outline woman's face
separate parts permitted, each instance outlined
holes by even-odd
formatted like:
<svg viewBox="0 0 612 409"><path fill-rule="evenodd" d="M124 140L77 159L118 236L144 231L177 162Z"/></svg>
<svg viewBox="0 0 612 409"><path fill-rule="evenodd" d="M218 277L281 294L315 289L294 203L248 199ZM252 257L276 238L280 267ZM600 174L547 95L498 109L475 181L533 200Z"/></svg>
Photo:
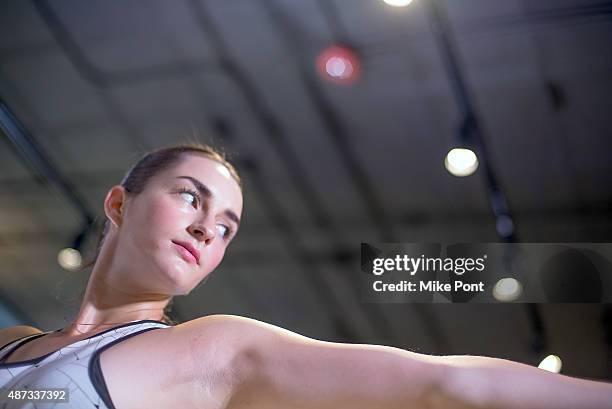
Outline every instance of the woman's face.
<svg viewBox="0 0 612 409"><path fill-rule="evenodd" d="M117 229L117 243L113 263L120 273L116 284L122 283L123 288L151 293L174 295L187 294L203 279L215 269L221 261L227 247L237 232L243 204L241 189L225 167L217 162L197 154L186 154L176 165L157 174L149 180L143 192L136 195L128 195L122 213L121 222Z"/></svg>

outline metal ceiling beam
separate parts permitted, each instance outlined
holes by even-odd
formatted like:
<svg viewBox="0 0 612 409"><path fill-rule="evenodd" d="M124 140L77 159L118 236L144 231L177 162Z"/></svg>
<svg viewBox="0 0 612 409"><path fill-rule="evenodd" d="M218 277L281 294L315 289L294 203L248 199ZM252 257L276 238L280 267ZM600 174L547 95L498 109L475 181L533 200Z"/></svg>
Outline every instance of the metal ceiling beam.
<svg viewBox="0 0 612 409"><path fill-rule="evenodd" d="M84 201L73 186L34 139L24 126L16 117L4 101L0 98L0 128L19 154L21 158L36 175L51 188L57 192L71 204L81 217L84 226L88 226L92 224L94 220L94 216Z"/></svg>
<svg viewBox="0 0 612 409"><path fill-rule="evenodd" d="M92 63L82 50L50 4L44 0L32 0L35 8L46 25L81 77L96 87L104 89L128 85L132 86L137 83L161 80L170 77L184 75L200 75L207 70L218 70L219 66L214 61L193 59L183 62L160 65L132 70L118 71L106 71L99 68Z"/></svg>
<svg viewBox="0 0 612 409"><path fill-rule="evenodd" d="M502 187L492 167L482 130L479 123L472 99L467 87L457 53L454 41L445 11L437 0L425 0L424 4L449 80L462 120L460 128L461 136L475 148L480 163L491 210L496 220L496 231L503 241L509 243L517 241L515 222ZM527 303L525 307L532 327L532 347L534 351L539 352L546 348L546 333L544 323L538 308L537 304ZM510 223L511 229L502 229L499 223Z"/></svg>
<svg viewBox="0 0 612 409"><path fill-rule="evenodd" d="M436 41L441 54L442 58L462 121L460 126L459 132L462 139L467 142L476 150L489 200L489 204L497 223L508 222L512 224L512 228L505 230L497 228L498 233L505 242L516 242L514 223L504 191L492 167L481 127L470 95L465 82L464 77L457 55L456 48L450 30L446 16L436 0L424 1Z"/></svg>
<svg viewBox="0 0 612 409"><path fill-rule="evenodd" d="M126 140L130 142L135 149L141 150L146 147L146 140L137 128L121 110L117 104L108 93L108 88L114 84L128 83L136 77L141 77L146 79L157 78L160 71L163 75L167 75L168 67L156 67L150 72L105 73L97 69L88 59L48 2L44 0L32 0L34 7L57 43L63 51L75 70L80 74L81 78L92 85L107 112L124 130L123 134Z"/></svg>

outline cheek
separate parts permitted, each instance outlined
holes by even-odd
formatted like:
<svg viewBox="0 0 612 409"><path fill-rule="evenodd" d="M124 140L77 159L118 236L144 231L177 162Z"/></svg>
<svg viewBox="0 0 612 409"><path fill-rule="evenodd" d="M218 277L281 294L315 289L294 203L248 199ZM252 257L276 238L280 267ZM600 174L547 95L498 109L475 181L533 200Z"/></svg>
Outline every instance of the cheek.
<svg viewBox="0 0 612 409"><path fill-rule="evenodd" d="M149 251L166 246L170 240L183 238L179 231L186 218L185 211L175 204L161 200L155 203L151 203L141 208L135 207L133 216L131 228L134 232L134 244L144 251Z"/></svg>
<svg viewBox="0 0 612 409"><path fill-rule="evenodd" d="M160 203L149 215L149 220L146 221L153 226L150 227L161 230L168 231L173 231L176 233L180 229L186 218L186 212L176 205ZM178 237L170 237L176 239Z"/></svg>
<svg viewBox="0 0 612 409"><path fill-rule="evenodd" d="M212 250L209 254L209 261L207 264L207 272L210 273L220 264L224 257L226 246L223 244L216 248L210 249Z"/></svg>

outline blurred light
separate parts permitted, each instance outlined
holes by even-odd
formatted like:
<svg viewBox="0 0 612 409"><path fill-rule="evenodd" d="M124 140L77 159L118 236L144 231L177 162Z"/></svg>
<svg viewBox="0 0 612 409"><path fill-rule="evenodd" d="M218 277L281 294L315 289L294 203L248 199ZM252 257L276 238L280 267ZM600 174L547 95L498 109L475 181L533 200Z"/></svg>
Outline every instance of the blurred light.
<svg viewBox="0 0 612 409"><path fill-rule="evenodd" d="M514 224L512 218L507 215L499 215L496 220L496 230L502 237L506 237L511 235L514 231Z"/></svg>
<svg viewBox="0 0 612 409"><path fill-rule="evenodd" d="M521 295L522 291L522 286L520 282L513 278L503 278L498 281L495 285L493 289L493 295L498 301L507 302L514 301Z"/></svg>
<svg viewBox="0 0 612 409"><path fill-rule="evenodd" d="M77 250L73 248L65 248L59 251L57 259L60 266L66 270L75 270L81 267L82 259L81 253Z"/></svg>
<svg viewBox="0 0 612 409"><path fill-rule="evenodd" d="M559 373L561 369L562 365L562 361L561 360L558 356L554 355L549 355L541 361L541 362L538 366L538 368L546 370L555 373Z"/></svg>
<svg viewBox="0 0 612 409"><path fill-rule="evenodd" d="M412 1L413 0L383 0L383 2L391 6L397 7L401 7L409 5Z"/></svg>
<svg viewBox="0 0 612 409"><path fill-rule="evenodd" d="M478 168L478 160L475 153L472 150L464 148L454 148L447 153L444 164L447 170L452 174L459 177L471 175Z"/></svg>
<svg viewBox="0 0 612 409"><path fill-rule="evenodd" d="M361 71L359 58L353 50L344 46L335 45L327 48L322 51L317 58L316 66L319 72L322 77L335 83L348 85L356 81L359 76Z"/></svg>

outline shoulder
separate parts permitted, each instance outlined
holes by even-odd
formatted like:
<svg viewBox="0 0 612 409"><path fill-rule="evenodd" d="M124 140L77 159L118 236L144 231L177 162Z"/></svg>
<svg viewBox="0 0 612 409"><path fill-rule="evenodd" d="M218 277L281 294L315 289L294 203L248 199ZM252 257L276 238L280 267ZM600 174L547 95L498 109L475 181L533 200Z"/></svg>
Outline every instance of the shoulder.
<svg viewBox="0 0 612 409"><path fill-rule="evenodd" d="M253 359L261 356L260 352L263 350L272 351L294 341L304 344L325 343L298 334L280 327L253 319L234 315L212 315L193 320L173 328L176 344L188 348L196 360L204 360L215 359L219 364L231 366L235 372L240 365L247 363L254 364Z"/></svg>
<svg viewBox="0 0 612 409"><path fill-rule="evenodd" d="M179 326L187 333L201 335L208 335L216 340L219 339L224 342L228 342L241 344L257 338L262 337L266 338L273 337L282 337L299 338L303 340L310 339L296 333L274 325L253 319L234 315L211 315L193 320Z"/></svg>
<svg viewBox="0 0 612 409"><path fill-rule="evenodd" d="M101 353L100 357L101 369L111 397L117 407L137 407L143 396L148 396L162 407L183 406L187 407L196 401L207 407L214 407L229 396L239 373L241 358L249 343L263 327L273 327L252 319L229 315L211 315L159 330L148 331L119 343ZM129 390L124 385L130 385Z"/></svg>
<svg viewBox="0 0 612 409"><path fill-rule="evenodd" d="M31 335L35 334L42 333L42 331L34 327L25 325L19 325L0 329L0 347L4 346L18 339Z"/></svg>
<svg viewBox="0 0 612 409"><path fill-rule="evenodd" d="M214 364L218 373L225 371L234 375L246 361L256 356L256 351L263 346L273 345L282 339L292 338L309 339L297 334L279 327L253 319L234 315L211 315L189 321L174 327L167 334L167 342L172 348L183 352L188 351L189 358L198 365L203 362ZM202 368L196 366L194 369L201 375Z"/></svg>
<svg viewBox="0 0 612 409"><path fill-rule="evenodd" d="M205 353L213 346L218 357L222 351L232 355L260 340L268 340L272 338L287 337L307 338L283 328L253 319L234 315L223 315L219 314L202 317L172 327L165 335L169 343L177 348L187 348L190 352Z"/></svg>

